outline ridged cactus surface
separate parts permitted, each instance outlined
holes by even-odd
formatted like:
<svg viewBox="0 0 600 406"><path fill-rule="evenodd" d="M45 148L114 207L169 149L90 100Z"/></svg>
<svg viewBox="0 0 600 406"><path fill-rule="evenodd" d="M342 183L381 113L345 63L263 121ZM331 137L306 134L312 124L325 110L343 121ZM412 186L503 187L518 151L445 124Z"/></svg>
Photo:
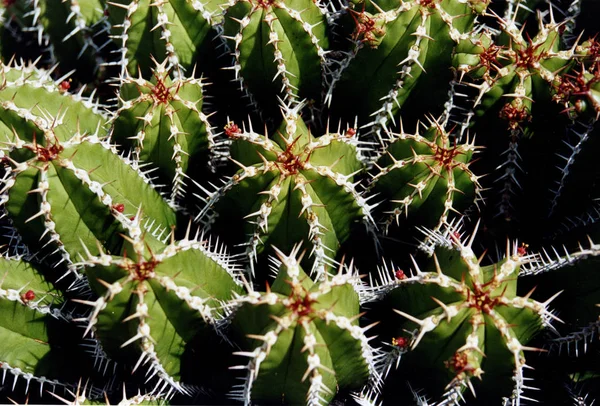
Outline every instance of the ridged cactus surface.
<svg viewBox="0 0 600 406"><path fill-rule="evenodd" d="M0 167L0 403L39 404L102 404L461 405L591 404L600 397L599 188L600 46L595 0L5 0L0 3Z"/></svg>
<svg viewBox="0 0 600 406"><path fill-rule="evenodd" d="M349 236L354 223L362 221L370 222L370 206L353 183L354 177L363 170L364 165L360 158L360 146L354 129L334 133L328 130L320 137L313 136L297 112L297 108L283 110L284 119L273 136L257 133L251 128L244 130L232 122L227 124L224 131L227 137L231 139L231 159L241 169L214 190L207 190L206 205L198 217L208 225L225 229L233 221L239 224L249 219L244 227L237 227L238 243L246 246L246 252L252 264L260 252L271 246L291 249L298 241L305 241L311 248L312 271L322 276L331 264L340 246ZM245 235L240 238L239 231L243 231Z"/></svg>
<svg viewBox="0 0 600 406"><path fill-rule="evenodd" d="M377 374L375 369L376 351L370 346L364 330L358 324L360 302L358 292L362 287L357 273L341 264L338 273L326 276L322 282L314 283L300 266L299 249L297 245L289 256L277 251L278 259L272 261L273 271L277 273L274 283L266 292L251 291L248 296L238 298L232 328L236 334L246 338L242 351L236 354L249 358L249 363L235 368L246 371L245 381L234 393L235 397L245 402L278 401L289 404L303 403L320 404L329 402L338 387L358 389Z"/></svg>

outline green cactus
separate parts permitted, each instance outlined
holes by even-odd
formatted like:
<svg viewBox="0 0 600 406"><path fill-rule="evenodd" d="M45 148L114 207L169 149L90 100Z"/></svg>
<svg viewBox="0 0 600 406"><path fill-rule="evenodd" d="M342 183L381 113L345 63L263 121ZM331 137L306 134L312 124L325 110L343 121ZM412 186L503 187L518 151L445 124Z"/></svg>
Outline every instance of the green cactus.
<svg viewBox="0 0 600 406"><path fill-rule="evenodd" d="M133 371L141 367L158 376L157 387L168 387L183 393L191 393L180 382L182 356L186 344L202 331L216 328L219 320L223 315L220 307L235 294L241 293L241 285L236 278L237 268L231 262L230 257L218 247L213 248L202 236L189 237L190 229L183 240L172 241L159 251L152 251L141 236L140 228L129 237L133 250L128 252L131 257L109 255L101 251L99 255L93 255L88 251L79 264L88 278L93 291L99 297L95 300L76 300L92 307L91 313L81 320L87 323L85 335L92 330L104 349L113 358L132 362Z"/></svg>
<svg viewBox="0 0 600 406"><path fill-rule="evenodd" d="M213 229L226 233L230 223L250 218L243 229L244 235L236 235L233 243L244 244L252 266L261 252L273 244L280 249L290 249L299 241L304 241L311 247L312 271L321 276L325 273L340 246L349 236L353 223L360 221L370 222L370 206L354 186L353 179L365 167L359 158L359 143L354 129L349 129L344 132L332 133L328 131L318 139L312 135L298 114L299 105L292 109L283 108L284 120L273 137L258 134L251 128L243 130L233 123L226 125L225 132L232 141L231 158L242 169L213 191L206 190L205 206L197 218Z"/></svg>
<svg viewBox="0 0 600 406"><path fill-rule="evenodd" d="M377 353L369 344L369 340L364 333L370 327L362 328L358 325L361 282L357 274L350 268L340 265L337 274L328 275L320 282L314 283L300 266L301 259L298 255L300 246L296 246L288 256L276 250L278 260L272 261L273 270L277 275L272 287L261 293L248 286L249 294L238 298L235 302L236 308L231 327L235 335L240 337L242 350L236 354L249 358L249 362L232 368L245 371L244 381L231 393L232 397L245 403L256 402L281 402L287 404L328 404L338 388L358 389L370 380L378 380L375 365Z"/></svg>
<svg viewBox="0 0 600 406"><path fill-rule="evenodd" d="M451 78L449 70L452 52L457 42L468 39L477 15L484 12L489 1L485 0L475 1L420 0L396 2L392 1L376 2L365 0L347 10L355 25L352 37L354 44L332 76L327 95L328 104L332 104L338 117L352 117L357 114L360 124L370 128L370 132L383 142L384 132L395 125L395 117L400 109L411 102L436 108L443 104L447 91L446 85ZM438 115L441 111L428 111ZM427 93L427 98L418 96Z"/></svg>
<svg viewBox="0 0 600 406"><path fill-rule="evenodd" d="M120 254L126 245L118 233L142 233L136 229L140 224L156 238L147 237L153 247L163 246L158 240L166 237L171 227L176 225L175 212L154 189L141 172L117 154L112 146L96 134L87 135L76 132L68 141L60 142L51 127L45 134L44 143L22 141L17 137L4 152L5 160L10 163L10 175L3 180L2 201L11 220L23 237L26 244L33 246L40 244L47 253L59 253L58 261L71 264L89 249L95 252L101 247L114 254Z"/></svg>
<svg viewBox="0 0 600 406"><path fill-rule="evenodd" d="M134 160L154 163L159 169L157 176L159 184L169 185L169 201L176 202L185 196L187 171L194 161L206 162L210 150L214 159L218 159L218 151L215 151L215 135L206 115L202 111L203 89L204 85L201 79L180 77L172 80L168 77L165 60L154 69L152 81L147 81L141 77L135 78L128 76L123 78L119 96L120 104L114 119L111 131L111 139L118 144L132 149Z"/></svg>
<svg viewBox="0 0 600 406"><path fill-rule="evenodd" d="M70 375L69 370L76 371L76 362L69 364L65 358L65 352L56 336L57 329L63 328L69 316L60 310L64 305L64 299L60 292L44 279L38 269L25 261L15 258L1 257L0 262L0 304L2 317L0 317L0 338L4 343L0 351L0 361L3 374L1 381L3 385L12 385L13 390L19 381L25 381L26 391L30 388L35 392L62 390L70 386L61 380Z"/></svg>
<svg viewBox="0 0 600 406"><path fill-rule="evenodd" d="M55 81L51 78L52 70L48 71L40 70L32 64L21 63L8 65L2 64L0 68L0 136L3 142L16 142L17 138L23 140L32 142L36 133L42 146L45 142L45 137L65 141L72 137L76 132L91 134L102 133L107 121L106 115L102 111L102 106L91 97L85 97L80 93L74 95L68 92L70 86L68 77L64 76Z"/></svg>
<svg viewBox="0 0 600 406"><path fill-rule="evenodd" d="M60 67L64 73L76 69L76 76L85 81L92 81L100 71L101 65L106 62L105 57L102 51L110 41L107 32L110 28L106 20L104 0L71 0L67 1L51 0L17 0L8 2L6 13L9 18L16 21L27 31L34 32L40 46L46 46L50 64L60 62Z"/></svg>
<svg viewBox="0 0 600 406"><path fill-rule="evenodd" d="M230 0L223 21L223 36L231 53L235 60L232 69L241 88L246 92L251 101L258 108L274 111L278 108L276 95L290 106L304 99L319 102L321 97L321 76L327 68L326 54L328 46L327 27L327 18L318 1L304 0L285 1L281 0Z"/></svg>
<svg viewBox="0 0 600 406"><path fill-rule="evenodd" d="M445 225L452 221L451 216L468 207L475 197L481 200L481 187L477 177L469 167L469 162L477 148L473 143L451 144L450 136L438 121L430 119L429 127L425 126L424 134L408 134L403 131L398 134L391 134L385 152L375 163L376 169L372 176L368 191L376 194L385 201L377 207L377 212L381 217L382 231L387 234L394 222L399 226L401 217L416 225L438 231ZM406 233L406 221L402 221L403 227L397 227Z"/></svg>
<svg viewBox="0 0 600 406"><path fill-rule="evenodd" d="M521 266L536 259L527 253L526 247L508 244L504 259L492 265L482 266L483 257L477 257L471 247L476 230L469 241L461 241L460 233L454 228L449 228L442 234L434 233L429 236L438 244L432 254L432 262L424 268L418 266L410 276L403 274L383 275L384 282L381 288L386 294L386 304L406 320L396 330L397 337L392 343L411 350L406 355L408 364L423 363L436 372L428 376L428 388L438 392L448 391L450 397L455 397L467 387L476 392L471 378L479 378L488 392L499 391L504 397L511 393L511 380L516 379L514 391L521 391L525 383L522 371L526 365L524 351L538 350L527 346L528 342L555 317L547 306L558 294L542 303L530 298L532 291L522 297L517 295L517 278Z"/></svg>
<svg viewBox="0 0 600 406"><path fill-rule="evenodd" d="M147 0L137 0L131 1L119 0L108 3L108 12L114 40L119 50L120 60L109 63L120 66L122 78L128 73L134 75L139 71L144 78L150 79L154 65L152 58L168 61L166 69L173 70L173 75L177 76L187 72L191 72L208 45L214 33L211 27L219 21L221 12L220 7L226 0L178 0L155 2Z"/></svg>

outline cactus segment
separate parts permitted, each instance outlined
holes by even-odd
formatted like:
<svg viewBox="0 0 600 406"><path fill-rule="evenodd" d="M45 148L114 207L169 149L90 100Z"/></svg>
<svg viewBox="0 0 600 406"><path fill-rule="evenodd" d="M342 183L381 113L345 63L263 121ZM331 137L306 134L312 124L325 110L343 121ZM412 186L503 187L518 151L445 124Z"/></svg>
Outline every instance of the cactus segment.
<svg viewBox="0 0 600 406"><path fill-rule="evenodd" d="M101 51L110 41L107 34L109 29L104 11L105 7L105 0L70 0L66 1L54 0L13 1L7 11L11 18L16 20L23 26L23 30L37 33L38 46L47 47L49 62L54 63L60 62L61 68L69 71L77 68L77 76L86 81L92 81L101 66L105 61Z"/></svg>
<svg viewBox="0 0 600 406"><path fill-rule="evenodd" d="M405 217L412 223L437 231L450 221L451 212L459 213L476 197L481 200L481 187L476 176L469 167L470 160L477 148L473 142L451 145L450 136L437 121L431 120L430 125L423 135L406 133L390 134L390 139L384 155L375 163L376 168L367 191L384 198L384 203L377 207L377 212L381 216L382 231L387 233L395 221L398 226L401 217Z"/></svg>
<svg viewBox="0 0 600 406"><path fill-rule="evenodd" d="M492 109L499 112L501 118L506 121L509 129L513 131L517 129L526 130L524 124L531 119L534 100L538 104L551 100L551 89L558 72L568 69L574 65L575 45L571 49L561 50L559 38L560 24L553 22L545 25L540 19L538 35L531 39L525 39L522 32L503 21L504 30L498 42L493 42L490 34L486 33L461 41L457 47L453 59L454 66L461 75L468 75L475 79L479 94L475 102L475 113L480 116Z"/></svg>
<svg viewBox="0 0 600 406"><path fill-rule="evenodd" d="M169 79L165 60L153 70L153 81L146 81L141 77L135 78L128 76L122 80L119 97L120 106L114 119L111 138L116 143L132 149L134 160L151 163L159 168L157 175L160 184L170 185L169 199L175 202L184 197L186 188L186 178L192 160L205 161L209 150L214 150L215 143L213 129L208 120L208 116L202 112L203 89L204 85L202 79L180 77L173 80Z"/></svg>
<svg viewBox="0 0 600 406"><path fill-rule="evenodd" d="M451 62L450 56L456 43L467 38L477 15L485 9L486 1L467 2L430 0L411 0L382 5L378 2L363 2L363 10L359 12L350 7L349 12L356 26L353 34L354 46L333 76L327 96L327 102L337 101L333 106L341 110L340 116L357 115L361 124L370 127L383 144L381 130L387 130L389 121L395 124L394 117L426 75L428 81L444 80L448 74L447 67ZM364 3L370 3L378 12L374 14L365 11ZM428 99L423 102L430 104L433 93L428 93ZM443 88L443 81L438 90ZM446 91L441 91L443 98Z"/></svg>
<svg viewBox="0 0 600 406"><path fill-rule="evenodd" d="M482 259L476 257L469 243L463 243L454 229L449 229L444 236L436 236L446 244L436 247L431 264L421 270L418 266L412 275L403 278L387 277L391 285L397 285L388 295L389 304L406 320L397 331L410 331L409 346L416 362L424 363L437 370L438 375L430 377L436 390L453 388L461 391L468 386L474 393L472 381L473 376L481 380L483 385L493 382L499 392L504 391L504 395L510 394L510 381L514 378L517 390L523 383L523 369L526 365L524 351L536 349L525 346L533 336L556 317L548 310L548 305L556 295L545 302L539 302L530 298L531 292L523 297L517 296L517 277L521 266L535 259L532 255L527 255L525 247L507 246L506 257L498 263L487 266L479 266Z"/></svg>
<svg viewBox="0 0 600 406"><path fill-rule="evenodd" d="M231 149L231 159L242 168L215 191L207 191L206 205L196 219L225 232L230 224L247 220L244 231L247 236L237 236L236 242L245 241L247 254L252 264L264 249L275 243L280 247L290 249L300 240L306 241L312 248L312 271L322 276L343 241L348 238L353 223L361 220L370 221L370 206L356 189L353 180L355 175L363 170L363 165L357 157L358 140L354 131L331 133L327 130L325 135L315 139L294 109L284 114L285 119L272 139L254 132L252 128L247 131L232 123L226 127L225 132L233 142Z"/></svg>
<svg viewBox="0 0 600 406"><path fill-rule="evenodd" d="M3 142L16 142L17 138L32 142L35 136L40 144L44 146L45 140L42 134L52 139L56 137L59 141L65 141L71 138L73 134L79 132L83 133L103 135L107 120L105 116L101 111L101 105L94 101L93 97L87 98L82 96L83 89L76 95L68 93L69 81L65 76L56 82L51 79L52 69L48 71L38 69L32 64L27 65L23 64L0 65L0 136Z"/></svg>
<svg viewBox="0 0 600 406"><path fill-rule="evenodd" d="M0 339L4 343L0 348L0 361L3 372L2 385L16 384L19 379L27 381L27 390L35 383L39 384L40 389L60 387L65 385L54 379L61 378L63 363L54 357L49 335L49 325L62 317L59 309L62 303L62 296L29 264L20 260L1 257L0 262L0 319Z"/></svg>
<svg viewBox="0 0 600 406"><path fill-rule="evenodd" d="M122 78L128 73L133 74L141 71L141 76L150 79L154 65L152 58L167 61L167 70L171 70L176 77L186 72L190 72L198 62L203 49L211 40L212 25L216 24L221 13L219 7L225 0L174 0L154 2L149 0L117 0L108 4L109 18L112 24L113 39L120 50L120 60L111 64L120 65Z"/></svg>
<svg viewBox="0 0 600 406"><path fill-rule="evenodd" d="M151 375L157 374L160 382L186 394L187 389L179 382L182 356L186 346L199 332L215 328L223 315L220 310L221 304L243 291L241 285L237 280L238 269L229 256L219 247L213 249L203 236L189 239L189 229L184 240L172 242L159 252L150 250L141 236L131 239L133 253L129 252L130 257L111 256L103 252L96 256L89 253L80 264L88 278L93 291L100 297L94 301L79 301L92 307L91 313L84 320L87 324L85 335L93 329L104 349L111 357L134 361L134 371L145 365Z"/></svg>
<svg viewBox="0 0 600 406"><path fill-rule="evenodd" d="M288 105L292 106L302 99L320 101L321 95L321 76L324 72L326 63L325 56L328 45L326 16L313 0L260 0L255 2L248 0L230 0L224 20L223 35L235 60L233 70L242 90L248 92L252 100L258 101L258 107L274 111L277 106L274 96L278 96Z"/></svg>
<svg viewBox="0 0 600 406"><path fill-rule="evenodd" d="M98 254L98 243L113 254L119 254L124 247L120 232L135 238L140 222L150 234L168 231L176 224L175 212L152 187L148 180L125 159L120 157L112 145L94 135L75 134L69 141L60 143L55 139L46 139L46 146L18 139L9 151L7 158L11 165L11 176L5 179L2 199L13 223L23 236L25 243L30 246L40 246L60 254L60 262L72 263L89 250ZM153 247L163 246L149 236L148 240L155 241Z"/></svg>
<svg viewBox="0 0 600 406"><path fill-rule="evenodd" d="M358 325L359 311L359 296L355 290L361 283L357 274L341 265L337 274L328 276L316 284L301 270L298 245L288 257L276 249L279 260L273 260L273 269L277 276L272 286L262 293L251 290L249 294L236 300L238 307L234 314L231 327L237 335L243 338L242 351L236 354L248 358L250 362L231 368L245 371L246 375L242 384L231 393L232 397L247 404L251 402L282 402L286 404L302 404L315 405L328 404L339 389L358 389L376 376L374 365L375 350L369 346L365 330Z"/></svg>

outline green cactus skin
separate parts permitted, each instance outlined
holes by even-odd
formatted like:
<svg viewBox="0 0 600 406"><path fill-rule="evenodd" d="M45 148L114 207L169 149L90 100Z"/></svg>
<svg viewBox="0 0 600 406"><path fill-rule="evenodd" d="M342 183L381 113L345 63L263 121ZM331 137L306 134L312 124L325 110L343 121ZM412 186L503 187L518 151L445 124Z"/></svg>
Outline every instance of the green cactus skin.
<svg viewBox="0 0 600 406"><path fill-rule="evenodd" d="M331 133L327 130L325 135L315 139L296 111L303 106L299 105L294 109L284 110L284 120L273 139L256 133L251 128L247 132L231 122L224 131L233 141L231 148L231 158L241 169L221 186L213 191L206 190L205 206L197 218L209 227L226 232L231 223L239 223L249 219L245 226L245 236L238 236L236 242L246 245L246 253L252 266L258 255L272 244L276 245L281 249L290 249L299 241L305 241L311 248L313 271L320 275L325 273L341 243L348 238L353 223L359 221L371 222L370 213L371 207L356 189L353 180L355 175L363 170L364 166L358 157L358 140L354 129L341 133Z"/></svg>
<svg viewBox="0 0 600 406"><path fill-rule="evenodd" d="M411 0L399 2L360 2L364 10L348 9L356 26L353 36L354 46L332 76L326 99L329 104L335 100L336 116L345 117L357 115L360 124L371 128L371 133L376 135L382 141L383 132L389 129L389 122L395 123L394 117L411 95L424 91L428 96L414 103L436 106L431 100L436 93L445 96L452 51L456 43L469 37L476 15L484 11L488 1ZM373 15L365 10L365 4L375 9ZM430 83L424 88L418 86L426 81Z"/></svg>
<svg viewBox="0 0 600 406"><path fill-rule="evenodd" d="M476 113L479 117L495 107L500 109L500 116L504 119L511 130L524 129L520 126L534 114L532 110L534 100L539 103L550 100L552 85L558 72L573 65L576 47L566 50L560 50L559 31L561 25L554 22L543 24L540 20L539 33L528 41L517 28L501 21L504 29L497 42L492 41L491 36L486 33L462 41L457 47L454 57L454 66L461 75L467 74L481 82L473 85L479 87L479 95L475 103Z"/></svg>
<svg viewBox="0 0 600 406"><path fill-rule="evenodd" d="M126 233L132 238L136 237L138 225L144 224L144 230L157 237L147 236L153 247L162 246L160 233L168 232L176 223L175 212L154 189L142 173L117 154L115 148L97 135L84 135L77 133L69 140L61 143L48 135L44 145L18 139L10 145L5 157L10 163L11 175L5 179L2 191L2 201L10 218L23 237L26 245L47 247L49 253L59 253L60 262L73 263L88 250L95 252L102 246L114 254L119 254L126 245L118 233Z"/></svg>
<svg viewBox="0 0 600 406"><path fill-rule="evenodd" d="M469 163L477 148L474 143L451 144L450 136L437 121L431 119L423 134L391 133L383 155L377 160L367 192L377 194L384 202L376 207L376 212L382 218L377 217L383 232L387 234L394 222L399 226L401 216L406 218L413 224L437 231L450 222L451 212L459 213L471 203L476 196L481 201L481 188L477 176L469 169ZM402 232L407 232L403 226Z"/></svg>
<svg viewBox="0 0 600 406"><path fill-rule="evenodd" d="M4 344L0 348L0 368L3 372L2 385L15 385L19 379L27 381L27 390L36 382L41 393L44 388L54 390L66 385L56 379L63 377L65 364L55 357L49 342L49 324L65 318L59 310L63 301L62 295L49 284L33 266L20 260L0 257L0 322L0 338Z"/></svg>
<svg viewBox="0 0 600 406"><path fill-rule="evenodd" d="M222 0L173 0L156 2L149 0L119 0L108 3L109 18L112 24L112 32L114 40L119 48L120 57L118 61L109 63L121 66L121 76L125 77L126 73L135 74L139 71L144 78L150 79L154 65L153 57L158 61L167 60L167 69L173 71L174 77L191 71L198 62L204 48L214 34L211 27L220 20Z"/></svg>
<svg viewBox="0 0 600 406"><path fill-rule="evenodd" d="M157 175L159 183L169 185L169 200L175 202L184 197L186 189L186 180L188 169L194 160L207 161L209 151L215 152L215 135L206 115L202 111L204 82L200 79L179 77L173 80L169 79L165 60L153 70L153 81L146 81L141 77L135 78L128 76L122 80L119 96L120 105L115 117L111 131L111 139L116 143L132 149L133 159L154 164L159 170Z"/></svg>
<svg viewBox="0 0 600 406"><path fill-rule="evenodd" d="M100 67L105 61L102 55L102 50L110 41L107 33L109 28L104 11L105 7L104 0L71 0L67 1L53 0L16 0L7 9L8 15L24 26L24 30L36 33L39 45L47 48L50 63L55 64L60 61L60 66L65 72L77 69L76 76L85 81L93 80Z"/></svg>
<svg viewBox="0 0 600 406"><path fill-rule="evenodd" d="M102 252L95 257L88 251L80 265L87 276L93 291L99 296L96 300L77 300L92 307L90 315L80 320L87 322L86 335L93 329L107 354L117 359L133 360L133 371L146 364L149 373L158 375L157 388L163 385L184 393L190 393L179 381L181 362L186 343L208 327L215 329L222 314L220 310L221 303L242 292L241 284L236 279L237 269L227 254L219 247L211 248L210 240L206 241L203 236L190 237L188 230L184 239L177 242L173 240L159 252L154 252L148 248L139 228L130 239L133 252L131 257L112 256Z"/></svg>
<svg viewBox="0 0 600 406"><path fill-rule="evenodd" d="M238 386L231 394L233 398L247 404L258 402L317 405L328 404L339 389L358 389L370 379L377 380L375 364L376 352L369 344L365 332L370 327L362 328L358 325L360 279L351 267L346 270L341 265L337 274L328 276L316 284L301 270L298 245L288 256L277 250L278 260L272 260L273 270L277 275L272 287L263 293L252 290L250 286L248 295L236 299L236 308L231 327L236 335L243 337L242 351L235 354L249 358L249 362L232 368L245 371L244 383Z"/></svg>
<svg viewBox="0 0 600 406"><path fill-rule="evenodd" d="M446 390L450 397L455 397L468 386L475 394L472 377L482 380L482 385L492 384L500 393L504 388L504 396L510 394L511 378L515 386L513 396L522 393L524 383L523 370L525 363L524 351L537 350L526 346L533 336L555 318L547 307L558 294L541 303L530 298L532 291L523 297L517 296L517 277L522 266L535 260L534 256L527 254L525 247L507 244L507 253L504 259L493 265L481 266L482 257L478 259L471 247L476 230L468 242L462 242L458 229L448 228L444 234L433 233L429 236L438 243L433 253L432 263L422 270L415 262L415 271L409 276L402 274L387 275L383 272L383 290L388 292L386 302L406 320L395 332L402 338L395 340L410 348L408 357L421 365L425 364L437 372L431 374L428 380L434 390Z"/></svg>
<svg viewBox="0 0 600 406"><path fill-rule="evenodd" d="M316 1L310 0L294 0L290 1L276 0L230 0L224 19L223 36L227 40L227 45L235 59L232 69L241 87L256 107L275 112L278 106L275 95L291 106L303 99L311 101L321 101L321 78L327 63L325 57L328 46L326 17Z"/></svg>
<svg viewBox="0 0 600 406"><path fill-rule="evenodd" d="M0 139L4 142L15 142L17 138L32 142L35 133L38 141L43 146L46 138L54 139L55 136L59 141L67 141L73 134L78 132L91 134L102 132L107 122L106 115L101 112L101 105L91 97L82 97L83 88L79 93L74 95L68 92L69 82L65 75L56 81L51 79L53 69L47 71L36 68L34 64L22 64L0 65Z"/></svg>

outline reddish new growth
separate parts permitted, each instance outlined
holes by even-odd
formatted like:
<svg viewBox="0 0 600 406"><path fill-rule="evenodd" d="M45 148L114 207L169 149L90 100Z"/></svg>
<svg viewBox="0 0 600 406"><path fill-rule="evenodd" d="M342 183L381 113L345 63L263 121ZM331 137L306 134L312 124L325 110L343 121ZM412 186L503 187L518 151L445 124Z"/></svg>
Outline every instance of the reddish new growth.
<svg viewBox="0 0 600 406"><path fill-rule="evenodd" d="M523 243L522 245L517 248L517 255L521 257L527 255L527 252L528 244Z"/></svg>
<svg viewBox="0 0 600 406"><path fill-rule="evenodd" d="M30 301L35 299L35 292L34 294L33 290L28 290L27 292L21 295L21 299L23 303L27 303Z"/></svg>
<svg viewBox="0 0 600 406"><path fill-rule="evenodd" d="M34 135L33 142L33 146L28 145L24 147L32 151L37 154L37 159L42 162L48 162L53 160L57 158L60 153L64 149L59 143L56 139L54 144L51 144L47 147L43 147L36 143L35 133Z"/></svg>
<svg viewBox="0 0 600 406"><path fill-rule="evenodd" d="M404 270L398 269L395 273L395 277L400 280L403 280L407 278L407 277L403 271Z"/></svg>
<svg viewBox="0 0 600 406"><path fill-rule="evenodd" d="M517 67L525 69L531 69L529 68L537 69L539 66L539 61L545 56L544 53L538 53L538 49L544 44L540 44L533 46L530 39L527 47L518 49L514 51L514 56L515 60L514 63Z"/></svg>
<svg viewBox="0 0 600 406"><path fill-rule="evenodd" d="M406 348L409 344L409 340L406 338L401 336L399 337L392 338L392 345L395 346L396 346L402 349Z"/></svg>
<svg viewBox="0 0 600 406"><path fill-rule="evenodd" d="M432 9L436 7L436 2L437 4L438 0L420 0L419 2L422 7L424 7Z"/></svg>
<svg viewBox="0 0 600 406"><path fill-rule="evenodd" d="M495 306L499 304L502 294L495 297L491 297L492 291L496 289L497 285L495 278L490 281L482 285L474 281L472 290L467 290L467 302L469 307L474 308L479 311L488 314L493 310Z"/></svg>
<svg viewBox="0 0 600 406"><path fill-rule="evenodd" d="M234 138L242 133L238 125L233 122L230 122L225 125L224 129L225 133L228 138Z"/></svg>
<svg viewBox="0 0 600 406"><path fill-rule="evenodd" d="M298 284L292 284L292 291L288 299L289 302L286 307L300 317L306 316L312 313L313 311L312 305L317 301L311 298L309 293L302 285Z"/></svg>
<svg viewBox="0 0 600 406"><path fill-rule="evenodd" d="M284 176L294 175L298 173L303 167L303 162L301 162L300 157L292 152L294 146L300 137L298 137L291 143L287 145L285 151L277 155L277 165L280 170Z"/></svg>
<svg viewBox="0 0 600 406"><path fill-rule="evenodd" d="M160 263L155 259L153 255L150 260L133 263L129 264L124 267L133 277L134 280L141 282L151 278L154 276L154 268Z"/></svg>
<svg viewBox="0 0 600 406"><path fill-rule="evenodd" d="M445 148L437 145L434 149L434 160L438 162L442 166L449 170L453 169L457 164L455 161L455 157L463 153L462 151L458 149L456 145L450 148Z"/></svg>
<svg viewBox="0 0 600 406"><path fill-rule="evenodd" d="M165 80L168 74L165 74L162 78L155 73L154 75L156 79L156 84L151 87L151 94L153 99L155 103L160 104L166 104L173 99L173 92L171 92L171 87L166 87ZM175 93L179 90L177 89L179 88L175 89Z"/></svg>
<svg viewBox="0 0 600 406"><path fill-rule="evenodd" d="M503 48L494 44L490 44L489 48L484 48L484 50L479 56L479 67L485 67L487 72L494 70L499 70L498 64L498 60L499 52Z"/></svg>
<svg viewBox="0 0 600 406"><path fill-rule="evenodd" d="M467 352L457 352L448 360L444 362L445 366L450 369L458 375L465 373L471 373L475 371L475 368L469 363L468 356Z"/></svg>
<svg viewBox="0 0 600 406"><path fill-rule="evenodd" d="M592 88L596 83L600 82L600 73L599 64L592 68L592 75L587 74L582 66L582 71L574 75L567 74L558 77L554 87L556 93L553 97L554 100L565 105L563 112L570 114L574 112L578 114L582 113L587 108L586 98L594 104L595 99L592 93ZM598 110L596 106L593 107Z"/></svg>
<svg viewBox="0 0 600 406"><path fill-rule="evenodd" d="M518 128L522 122L531 120L531 117L525 106L521 106L519 107L515 106L511 103L506 103L502 108L499 113L499 117L508 121L509 123L509 127L512 131Z"/></svg>
<svg viewBox="0 0 600 406"><path fill-rule="evenodd" d="M356 135L356 129L352 128L348 128L345 133L346 136L350 138Z"/></svg>
<svg viewBox="0 0 600 406"><path fill-rule="evenodd" d="M372 47L377 47L379 41L377 40L385 35L385 31L382 27L378 27L376 19L371 17L365 13L363 3L363 10L359 12L349 9L351 17L352 17L356 25L352 38L355 41L359 41L363 43L367 43Z"/></svg>
<svg viewBox="0 0 600 406"><path fill-rule="evenodd" d="M598 41L596 36L595 36L587 41L586 40L584 51L586 57L593 66L593 67L597 69L600 62L600 41Z"/></svg>

